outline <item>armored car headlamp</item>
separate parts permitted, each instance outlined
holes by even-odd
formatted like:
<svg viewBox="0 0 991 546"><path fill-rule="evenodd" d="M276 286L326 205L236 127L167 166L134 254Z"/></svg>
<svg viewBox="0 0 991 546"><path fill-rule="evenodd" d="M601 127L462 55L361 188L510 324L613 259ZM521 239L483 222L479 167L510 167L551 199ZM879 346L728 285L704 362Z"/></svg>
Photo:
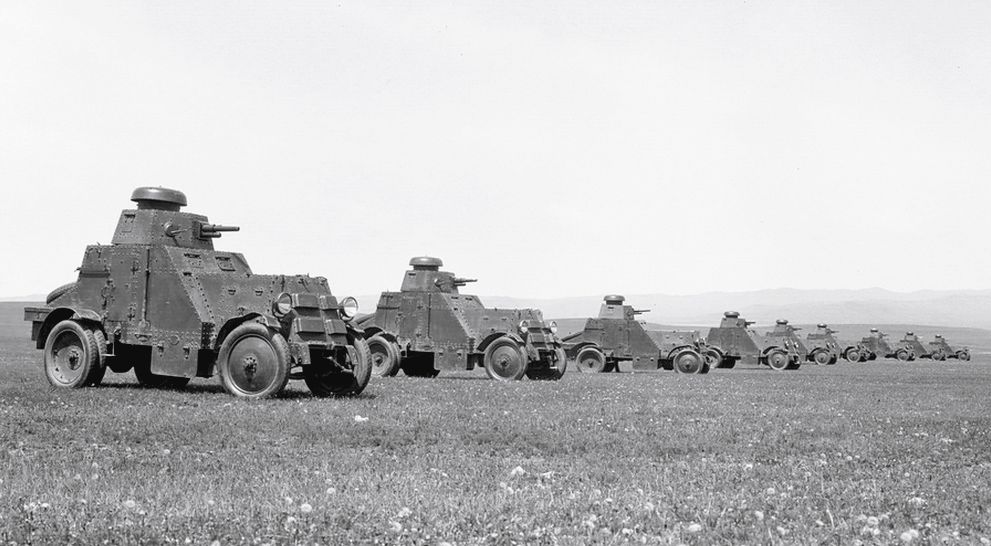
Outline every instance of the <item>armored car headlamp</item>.
<svg viewBox="0 0 991 546"><path fill-rule="evenodd" d="M344 320L351 320L357 315L359 308L358 301L353 297L349 296L340 301L340 311Z"/></svg>
<svg viewBox="0 0 991 546"><path fill-rule="evenodd" d="M278 319L283 317L292 311L292 299L289 293L281 293L275 300L273 303L273 313Z"/></svg>

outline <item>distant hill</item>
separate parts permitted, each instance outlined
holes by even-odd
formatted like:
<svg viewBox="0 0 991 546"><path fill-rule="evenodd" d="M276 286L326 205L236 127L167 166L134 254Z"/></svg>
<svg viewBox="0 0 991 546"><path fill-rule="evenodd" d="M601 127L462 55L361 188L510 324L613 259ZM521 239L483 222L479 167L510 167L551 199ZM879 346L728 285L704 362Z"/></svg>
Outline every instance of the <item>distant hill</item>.
<svg viewBox="0 0 991 546"><path fill-rule="evenodd" d="M725 310L736 310L749 320L762 324L772 323L779 318L786 318L795 323L815 324L819 322L842 324L920 324L951 327L991 328L991 290L955 291L922 291L903 293L874 288L861 290L814 290L780 289L745 292L716 292L683 296L659 294L627 295L627 304L652 310L640 318L661 324L715 325ZM587 317L597 314L601 301L601 295L552 299L527 299L488 296L481 299L491 307L535 307L543 310L545 318Z"/></svg>

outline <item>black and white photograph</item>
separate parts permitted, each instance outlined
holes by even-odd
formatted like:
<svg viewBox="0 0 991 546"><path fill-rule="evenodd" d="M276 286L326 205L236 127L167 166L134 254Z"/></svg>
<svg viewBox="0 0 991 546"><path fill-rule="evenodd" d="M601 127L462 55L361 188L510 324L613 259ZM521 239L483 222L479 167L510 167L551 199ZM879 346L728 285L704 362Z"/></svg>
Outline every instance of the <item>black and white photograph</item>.
<svg viewBox="0 0 991 546"><path fill-rule="evenodd" d="M498 546L519 545L991 545L991 3L978 1L660 0L508 2L463 1L0 0L0 533L0 545L346 545Z"/></svg>

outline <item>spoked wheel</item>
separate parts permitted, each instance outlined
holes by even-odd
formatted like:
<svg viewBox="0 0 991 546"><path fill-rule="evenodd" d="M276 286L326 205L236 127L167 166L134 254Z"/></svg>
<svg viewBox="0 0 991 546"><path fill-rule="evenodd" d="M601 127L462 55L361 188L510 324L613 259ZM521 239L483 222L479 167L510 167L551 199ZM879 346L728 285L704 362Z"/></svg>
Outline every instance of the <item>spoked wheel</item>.
<svg viewBox="0 0 991 546"><path fill-rule="evenodd" d="M371 373L376 376L381 377L391 377L396 375L399 370L401 355L399 347L396 343L384 337L380 334L376 334L369 339L367 343L371 357Z"/></svg>
<svg viewBox="0 0 991 546"><path fill-rule="evenodd" d="M325 361L319 363L315 362L303 367L303 378L307 386L316 397L359 395L368 384L372 373L373 361L370 349L370 343L361 338L356 337L346 351L346 361L341 369Z"/></svg>
<svg viewBox="0 0 991 546"><path fill-rule="evenodd" d="M857 362L862 361L862 356L860 352L856 349L850 349L845 352L844 357L848 362Z"/></svg>
<svg viewBox="0 0 991 546"><path fill-rule="evenodd" d="M676 372L687 374L697 374L704 373L705 365L705 360L703 356L693 349L682 349L676 353L672 359L673 367Z"/></svg>
<svg viewBox="0 0 991 546"><path fill-rule="evenodd" d="M813 360L816 365L826 365L830 364L831 356L827 351L823 350L817 350L813 355Z"/></svg>
<svg viewBox="0 0 991 546"><path fill-rule="evenodd" d="M535 368L531 366L526 369L525 376L532 380L559 380L564 374L567 368L567 357L565 351L559 348L554 351L554 368L546 367Z"/></svg>
<svg viewBox="0 0 991 546"><path fill-rule="evenodd" d="M576 359L577 367L580 372L595 373L600 373L606 370L606 360L605 356L599 348L590 346L580 350Z"/></svg>
<svg viewBox="0 0 991 546"><path fill-rule="evenodd" d="M235 328L222 342L218 358L219 375L223 386L231 395L254 399L271 397L281 392L287 383L289 372L289 347L282 335L276 332L272 332L264 325L252 322L243 324Z"/></svg>
<svg viewBox="0 0 991 546"><path fill-rule="evenodd" d="M502 337L492 342L486 350L484 357L484 366L487 373L491 378L501 381L512 381L521 379L527 368L527 359L522 349L516 341L508 337Z"/></svg>
<svg viewBox="0 0 991 546"><path fill-rule="evenodd" d="M912 356L908 351L903 349L899 349L895 354L896 359L903 362L907 362L912 360Z"/></svg>
<svg viewBox="0 0 991 546"><path fill-rule="evenodd" d="M99 367L99 350L92 330L72 320L65 320L56 324L47 338L44 353L44 365L47 379L53 386L63 388L80 388L87 385L95 369Z"/></svg>
<svg viewBox="0 0 991 546"><path fill-rule="evenodd" d="M766 355L766 360L769 367L776 371L782 371L788 369L791 364L789 355L784 351L780 349L771 349Z"/></svg>

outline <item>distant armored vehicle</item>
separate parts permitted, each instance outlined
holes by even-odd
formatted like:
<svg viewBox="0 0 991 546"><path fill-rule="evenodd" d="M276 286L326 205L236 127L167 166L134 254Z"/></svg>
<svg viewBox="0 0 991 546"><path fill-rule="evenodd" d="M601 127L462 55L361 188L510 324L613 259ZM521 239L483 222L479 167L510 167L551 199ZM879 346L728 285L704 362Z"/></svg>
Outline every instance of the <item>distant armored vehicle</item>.
<svg viewBox="0 0 991 546"><path fill-rule="evenodd" d="M876 328L871 328L868 336L862 338L861 343L865 350L867 355L867 360L875 360L879 357L884 358L895 358L896 349L885 339L889 335Z"/></svg>
<svg viewBox="0 0 991 546"><path fill-rule="evenodd" d="M431 257L415 257L409 261L413 269L406 272L399 292L382 292L375 313L361 318L357 321L369 338L374 374L381 376L393 376L401 369L409 376L434 377L442 370L469 370L482 365L491 378L499 380L519 380L525 375L532 379L560 379L566 370L567 359L556 332L556 322L546 323L538 309L486 309L477 296L460 294L458 288L476 280L461 278L439 269L444 265L440 259Z"/></svg>
<svg viewBox="0 0 991 546"><path fill-rule="evenodd" d="M819 365L826 365L835 364L840 356L841 350L846 348L841 348L839 343L833 335L836 331L828 327L828 325L820 323L817 327L816 331L809 333L806 338L806 345L808 350L807 359ZM846 353L842 356L846 357Z"/></svg>
<svg viewBox="0 0 991 546"><path fill-rule="evenodd" d="M791 352L797 354L798 362L804 362L808 360L809 354L808 350L796 332L802 328L790 325L788 320L784 319L777 319L774 329L764 334L768 340L767 345L774 345L783 346Z"/></svg>
<svg viewBox="0 0 991 546"><path fill-rule="evenodd" d="M585 372L599 372L620 371L620 363L629 362L635 371L674 370L683 373L707 373L711 366L719 364L715 356L701 339L697 331L653 331L645 329L636 316L646 312L624 304L625 298L619 295L607 295L597 318L588 318L583 330L562 338L569 360L575 361L579 370ZM707 354L713 359L711 363L706 361Z"/></svg>
<svg viewBox="0 0 991 546"><path fill-rule="evenodd" d="M922 343L914 332L908 331L903 338L897 343L894 354L895 358L901 361L912 361L918 358L929 358L931 355L929 349Z"/></svg>
<svg viewBox="0 0 991 546"><path fill-rule="evenodd" d="M87 246L76 282L55 289L46 299L46 306L25 308L25 320L32 321L32 339L43 352L47 380L56 387L75 388L101 383L107 368L120 374L133 369L141 385L179 388L195 376L208 377L219 374L223 387L234 396L259 399L280 393L289 379L302 379L316 396L358 394L366 387L370 372L370 354L362 335L347 322L358 310L353 297L337 302L323 277L254 274L241 254L214 250L213 239L240 228L210 224L205 216L180 212L187 199L182 192L164 188L143 187L132 192L138 209L122 211L111 245Z"/></svg>
<svg viewBox="0 0 991 546"><path fill-rule="evenodd" d="M843 341L833 336L838 332L825 324L819 323L815 332L808 333L806 340L806 345L809 350L808 360L821 364L835 364L840 356L849 362L865 362L868 358L868 352L862 343L855 343ZM830 354L828 361L825 354Z"/></svg>
<svg viewBox="0 0 991 546"><path fill-rule="evenodd" d="M766 365L775 370L798 369L802 363L799 350L788 338L776 336L761 336L750 328L753 322L742 319L737 311L727 311L719 326L710 330L705 342L717 351L721 368L731 368L740 363L751 365Z"/></svg>
<svg viewBox="0 0 991 546"><path fill-rule="evenodd" d="M941 334L935 334L935 340L929 343L931 356L932 360L941 361L950 358L955 358L964 361L969 361L971 358L969 349L965 347L961 348L955 348L950 345Z"/></svg>

